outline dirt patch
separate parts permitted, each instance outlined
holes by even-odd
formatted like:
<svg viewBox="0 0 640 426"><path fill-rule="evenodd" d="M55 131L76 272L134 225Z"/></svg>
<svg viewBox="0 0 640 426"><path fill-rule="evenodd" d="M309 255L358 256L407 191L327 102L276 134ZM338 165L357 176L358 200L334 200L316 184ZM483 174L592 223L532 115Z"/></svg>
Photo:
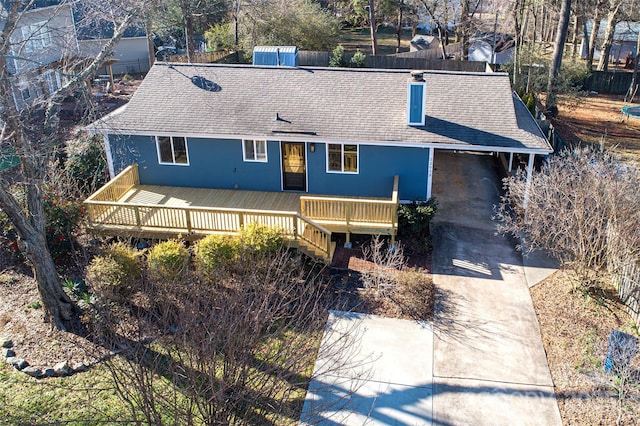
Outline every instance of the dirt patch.
<svg viewBox="0 0 640 426"><path fill-rule="evenodd" d="M410 255L405 258L405 264L402 271L392 271L393 283L387 284L375 284L369 274L375 274L378 266L364 255L362 246L368 243L369 239L358 239L354 243L353 248L344 248L342 240L338 242L329 274L330 282L337 297L337 304L351 311L373 314L391 318L419 320L431 320L433 312L434 290L431 272L431 254L423 255Z"/></svg>
<svg viewBox="0 0 640 426"><path fill-rule="evenodd" d="M575 290L568 276L562 272L558 272L531 289L531 293L540 326L543 341L554 384L563 424L568 425L606 425L615 424L620 413L620 424L630 425L636 424L640 414L640 389L635 388L624 403L619 404L618 396L612 386L617 378L604 372L604 368L608 337L612 330L620 330L630 333L635 333L630 325L631 321L624 311L624 306L609 297L616 292L608 292L599 300ZM640 364L640 357L636 356L634 368L637 374Z"/></svg>
<svg viewBox="0 0 640 426"><path fill-rule="evenodd" d="M81 320L74 332L65 332L52 329L44 320L44 311L41 305L36 283L34 278L27 274L10 270L5 270L0 275L0 337L4 339L11 339L17 358L25 359L31 366L42 368L52 367L59 362L66 361L72 366L79 363L89 366L93 365L98 358L106 354L103 349L87 340L82 329L84 325Z"/></svg>
<svg viewBox="0 0 640 426"><path fill-rule="evenodd" d="M559 104L559 116L553 123L563 137L574 143L581 141L596 144L603 144L607 147L612 148L626 159L640 164L640 118L626 118L620 111L625 104L623 95L603 95L599 94L581 98L561 97Z"/></svg>

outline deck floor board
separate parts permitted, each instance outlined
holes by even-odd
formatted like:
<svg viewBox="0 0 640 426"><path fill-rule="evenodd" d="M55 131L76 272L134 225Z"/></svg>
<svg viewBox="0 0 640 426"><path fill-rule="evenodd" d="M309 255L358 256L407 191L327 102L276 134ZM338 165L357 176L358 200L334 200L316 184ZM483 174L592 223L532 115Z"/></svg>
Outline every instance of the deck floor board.
<svg viewBox="0 0 640 426"><path fill-rule="evenodd" d="M294 193L269 192L199 188L191 188L164 186L138 185L125 194L119 201L128 203L162 205L176 207L197 207L228 208L248 210L265 210L295 212L300 212L300 196L306 194Z"/></svg>

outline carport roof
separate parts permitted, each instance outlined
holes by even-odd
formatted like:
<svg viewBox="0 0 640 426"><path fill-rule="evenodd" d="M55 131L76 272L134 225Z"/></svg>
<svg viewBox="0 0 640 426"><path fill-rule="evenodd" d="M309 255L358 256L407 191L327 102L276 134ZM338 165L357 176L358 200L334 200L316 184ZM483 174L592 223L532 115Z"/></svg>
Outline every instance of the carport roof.
<svg viewBox="0 0 640 426"><path fill-rule="evenodd" d="M518 98L512 94L508 76L502 73L476 73L425 71L426 91L426 122L424 126L407 126L407 83L410 78L410 70L283 67L233 65L156 63L127 105L89 126L89 131L116 134L181 135L193 137L237 137L277 140L332 141L395 145L424 145L447 149L480 149L547 153L552 150L533 118Z"/></svg>

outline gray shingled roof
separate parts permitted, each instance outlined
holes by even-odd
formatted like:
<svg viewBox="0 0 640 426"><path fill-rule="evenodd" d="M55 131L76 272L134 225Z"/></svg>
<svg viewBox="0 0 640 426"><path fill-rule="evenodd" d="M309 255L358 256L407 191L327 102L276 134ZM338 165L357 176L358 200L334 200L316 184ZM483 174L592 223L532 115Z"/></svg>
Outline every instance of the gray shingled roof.
<svg viewBox="0 0 640 426"><path fill-rule="evenodd" d="M550 151L549 145L529 113L513 95L507 74L426 71L424 75L427 86L426 125L419 128L406 125L407 82L410 76L409 70L265 67L237 65L201 65L156 63L128 104L119 110L88 127L89 131L128 134L160 134L196 136L225 136L304 140L455 145L463 149L485 146L499 148Z"/></svg>

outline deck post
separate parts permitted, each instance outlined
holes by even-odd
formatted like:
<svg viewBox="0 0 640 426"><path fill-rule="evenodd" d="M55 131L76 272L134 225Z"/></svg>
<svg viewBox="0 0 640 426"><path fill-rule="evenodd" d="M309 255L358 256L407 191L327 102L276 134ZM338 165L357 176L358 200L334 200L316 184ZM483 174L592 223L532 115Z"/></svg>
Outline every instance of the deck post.
<svg viewBox="0 0 640 426"><path fill-rule="evenodd" d="M238 215L239 221L239 228L243 228L244 226L244 212L240 212Z"/></svg>
<svg viewBox="0 0 640 426"><path fill-rule="evenodd" d="M509 172L513 171L512 170L513 162L513 152L510 152L509 156L508 171Z"/></svg>
<svg viewBox="0 0 640 426"><path fill-rule="evenodd" d="M351 205L351 203L346 201L345 206L345 214L346 234L346 238L344 246L346 248L351 248L352 244L350 240L350 231L349 233L350 227Z"/></svg>
<svg viewBox="0 0 640 426"><path fill-rule="evenodd" d="M136 221L136 226L139 228L141 228L141 221L139 209L139 206L135 205L134 204L134 209Z"/></svg>
<svg viewBox="0 0 640 426"><path fill-rule="evenodd" d="M188 209L184 209L186 224L188 234L189 232L190 234L192 230L190 210Z"/></svg>
<svg viewBox="0 0 640 426"><path fill-rule="evenodd" d="M298 221L299 219L297 215L294 215L293 218L293 231L294 241L297 241L298 239Z"/></svg>
<svg viewBox="0 0 640 426"><path fill-rule="evenodd" d="M523 208L525 211L525 215L527 208L528 202L530 189L532 173L533 173L533 169L535 154L531 153L530 152L529 156L527 168L527 173L526 177L525 190L523 204Z"/></svg>

